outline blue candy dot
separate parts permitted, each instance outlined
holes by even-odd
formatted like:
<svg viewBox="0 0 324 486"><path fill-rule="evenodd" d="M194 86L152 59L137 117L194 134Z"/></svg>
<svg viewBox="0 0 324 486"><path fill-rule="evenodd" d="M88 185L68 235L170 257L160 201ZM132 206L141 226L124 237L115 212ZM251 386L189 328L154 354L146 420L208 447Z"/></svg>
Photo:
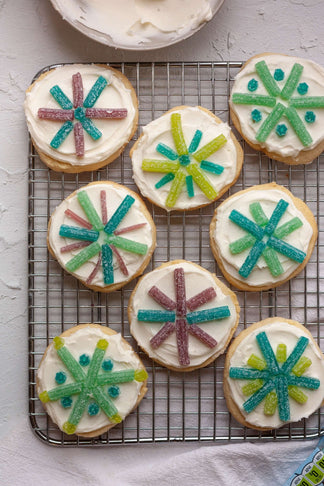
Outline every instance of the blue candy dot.
<svg viewBox="0 0 324 486"><path fill-rule="evenodd" d="M73 401L71 397L63 397L61 400L61 404L63 408L71 408L72 404Z"/></svg>
<svg viewBox="0 0 324 486"><path fill-rule="evenodd" d="M111 398L117 398L119 396L120 392L120 388L116 385L115 385L108 388L108 393Z"/></svg>
<svg viewBox="0 0 324 486"><path fill-rule="evenodd" d="M260 122L262 118L262 114L260 110L256 109L254 109L251 114L251 117L254 122Z"/></svg>
<svg viewBox="0 0 324 486"><path fill-rule="evenodd" d="M258 81L255 79L251 79L248 84L248 90L251 92L253 92L257 90L258 86Z"/></svg>
<svg viewBox="0 0 324 486"><path fill-rule="evenodd" d="M65 383L65 382L67 378L65 373L63 372L57 372L55 376L55 380L57 384L61 384Z"/></svg>
<svg viewBox="0 0 324 486"><path fill-rule="evenodd" d="M282 81L284 79L285 75L283 70L281 69L276 69L274 73L274 76L273 76L276 81Z"/></svg>
<svg viewBox="0 0 324 486"><path fill-rule="evenodd" d="M90 416L94 416L98 414L99 412L99 407L96 403L92 402L94 403L90 403L88 407L88 413Z"/></svg>
<svg viewBox="0 0 324 486"><path fill-rule="evenodd" d="M286 134L288 129L286 125L285 124L281 124L276 127L276 134L280 137L284 137Z"/></svg>
<svg viewBox="0 0 324 486"><path fill-rule="evenodd" d="M315 122L316 118L316 116L314 112L312 111L307 111L305 115L305 121L310 124Z"/></svg>
<svg viewBox="0 0 324 486"><path fill-rule="evenodd" d="M81 366L88 366L90 362L90 358L89 355L85 354L82 354L79 358L79 362Z"/></svg>
<svg viewBox="0 0 324 486"><path fill-rule="evenodd" d="M111 371L113 368L113 364L112 360L108 359L102 362L102 369L105 371Z"/></svg>
<svg viewBox="0 0 324 486"><path fill-rule="evenodd" d="M305 95L308 91L308 84L304 82L298 85L297 90L300 95Z"/></svg>

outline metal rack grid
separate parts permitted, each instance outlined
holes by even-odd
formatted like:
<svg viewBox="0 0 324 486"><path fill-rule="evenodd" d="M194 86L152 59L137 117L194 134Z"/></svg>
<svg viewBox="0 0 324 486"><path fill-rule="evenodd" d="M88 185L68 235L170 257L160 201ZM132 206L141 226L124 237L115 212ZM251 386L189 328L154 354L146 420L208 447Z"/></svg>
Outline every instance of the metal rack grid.
<svg viewBox="0 0 324 486"><path fill-rule="evenodd" d="M47 416L37 398L35 380L38 366L44 351L54 336L76 324L92 322L108 325L120 333L137 349L136 344L130 335L127 319L127 303L135 282L131 283L119 291L108 294L94 293L62 270L49 254L46 245L47 222L54 208L75 189L95 180L111 180L124 184L136 191L132 176L129 148L113 163L99 171L80 174L67 174L51 172L42 164L30 142L29 153L29 400L29 412L31 424L37 436L49 444L60 446L83 446L181 441L227 441L298 439L317 437L321 432L321 414L319 410L309 418L274 431L263 433L243 427L232 418L227 410L222 387L224 357L219 358L206 368L189 373L174 372L153 363L143 352L137 350L149 373L148 392L138 409L108 433L94 439L70 437L60 432ZM245 162L241 176L235 185L217 204L229 195L252 185L274 181L285 186L308 204L317 219L319 227L319 239L311 258L304 271L291 281L276 289L264 292L248 292L236 291L241 307L241 318L237 333L253 322L276 315L297 320L306 325L320 345L324 339L324 268L323 264L324 254L324 154L310 165L292 167L274 161L251 148L239 138L245 151ZM141 127L170 108L179 105L201 105L211 110L224 121L229 122L228 98L233 80L242 63L238 62L196 63L131 63L111 64L126 75L136 89L140 104L140 123L135 140L141 131ZM157 247L147 272L166 261L181 258L193 261L213 272L225 282L215 262L209 247L209 224L216 204L187 213L172 212L168 214L163 210L147 203L157 227Z"/></svg>

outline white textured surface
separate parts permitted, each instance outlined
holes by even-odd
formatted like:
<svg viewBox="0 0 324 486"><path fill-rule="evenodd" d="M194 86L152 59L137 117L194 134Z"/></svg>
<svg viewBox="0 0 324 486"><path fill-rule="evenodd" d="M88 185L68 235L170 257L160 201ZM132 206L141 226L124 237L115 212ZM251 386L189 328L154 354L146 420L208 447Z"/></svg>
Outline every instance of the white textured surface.
<svg viewBox="0 0 324 486"><path fill-rule="evenodd" d="M308 57L324 65L323 25L324 5L323 0L227 0L218 14L207 26L192 38L166 49L138 54L134 52L117 51L88 40L60 19L47 0L0 0L0 27L1 37L0 54L0 145L1 149L0 170L0 250L1 254L0 275L1 322L0 347L1 360L0 411L1 435L8 436L18 417L20 424L27 411L27 250L27 135L22 106L25 90L35 72L45 65L65 61L199 60L240 60L262 51L280 52ZM99 461L112 478L119 462L127 463L130 456L135 460L130 464L137 466L135 458L143 462L143 450L138 447L116 449L116 454L107 449L92 451L65 451L46 449L41 461L48 463L47 456L54 454L56 461L48 465L49 476L54 468L62 472L55 485L70 479L60 468L65 468L64 456L95 458L94 468ZM154 463L163 455L164 459L185 452L188 448L181 445L170 445L166 447L156 446L145 449L147 456L152 455ZM19 484L32 484L28 479L28 470L34 468L36 463L25 458L23 464L24 474ZM245 485L266 484L259 478L256 465L250 479L245 469ZM291 462L281 469L284 480L293 471L294 463L293 445L289 444ZM12 445L12 453L6 456L12 466L22 462L15 457L16 449ZM89 473L87 484L95 484L95 476ZM209 470L217 476L218 468L211 463ZM163 471L175 475L175 469L166 467ZM85 475L85 460L78 471ZM153 484L147 475L145 481L136 484ZM238 459L243 463L249 459L243 455ZM8 481L8 475L2 484L18 484ZM255 450L260 451L264 446L258 445ZM0 449L0 461L4 449ZM302 458L296 454L296 462ZM31 447L35 440L31 436ZM189 447L195 449L200 446L196 445ZM270 469L268 477L272 477Z"/></svg>

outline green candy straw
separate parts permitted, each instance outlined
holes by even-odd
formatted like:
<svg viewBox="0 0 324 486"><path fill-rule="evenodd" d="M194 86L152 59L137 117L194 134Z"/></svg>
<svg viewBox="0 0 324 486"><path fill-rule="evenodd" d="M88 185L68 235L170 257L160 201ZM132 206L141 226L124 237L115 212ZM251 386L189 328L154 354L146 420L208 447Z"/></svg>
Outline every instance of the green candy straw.
<svg viewBox="0 0 324 486"><path fill-rule="evenodd" d="M251 354L247 362L248 365L255 369L260 370L260 371L265 369L267 366L266 361L259 357L254 354Z"/></svg>
<svg viewBox="0 0 324 486"><path fill-rule="evenodd" d="M172 182L170 190L167 198L165 203L167 207L172 208L176 203L176 202L180 195L186 179L186 175L184 171L182 170L178 170L173 181ZM188 169L191 166L188 166L187 171Z"/></svg>
<svg viewBox="0 0 324 486"><path fill-rule="evenodd" d="M256 135L256 139L261 143L265 142L271 132L274 128L285 112L286 108L283 104L279 103L278 103L267 118L263 123L260 128Z"/></svg>
<svg viewBox="0 0 324 486"><path fill-rule="evenodd" d="M303 145L307 147L308 146L313 142L312 138L307 130L304 125L295 108L291 107L290 107L286 109L286 116L295 132L297 136L300 140Z"/></svg>
<svg viewBox="0 0 324 486"><path fill-rule="evenodd" d="M66 267L67 271L72 272L73 272L79 268L90 259L101 251L101 247L99 243L95 242L90 245L79 252L77 255L67 262Z"/></svg>
<svg viewBox="0 0 324 486"><path fill-rule="evenodd" d="M91 201L86 191L78 191L77 196L78 200L88 219L92 225L95 230L100 231L102 230L104 226L101 219L98 214Z"/></svg>
<svg viewBox="0 0 324 486"><path fill-rule="evenodd" d="M222 134L217 137L209 142L209 143L205 145L199 150L193 154L193 156L198 162L202 162L203 160L207 160L208 157L213 154L226 144L227 140L225 136Z"/></svg>
<svg viewBox="0 0 324 486"><path fill-rule="evenodd" d="M308 398L307 395L305 395L299 387L293 385L289 385L291 386L288 386L288 392L289 396L299 403L299 404L303 404L307 402Z"/></svg>
<svg viewBox="0 0 324 486"><path fill-rule="evenodd" d="M265 87L269 94L270 95L276 97L280 95L280 89L274 79L270 72L268 67L265 61L264 60L255 64L255 68Z"/></svg>
<svg viewBox="0 0 324 486"><path fill-rule="evenodd" d="M262 208L261 204L258 202L254 202L249 205L249 209L251 214L255 221L259 226L265 226L268 222L269 221Z"/></svg>
<svg viewBox="0 0 324 486"><path fill-rule="evenodd" d="M310 367L312 363L311 359L304 356L302 356L297 363L292 369L292 373L297 376L302 376L306 370Z"/></svg>
<svg viewBox="0 0 324 486"><path fill-rule="evenodd" d="M264 381L260 379L256 379L247 384L242 387L242 391L244 395L249 396L251 395L260 389L263 385Z"/></svg>
<svg viewBox="0 0 324 486"><path fill-rule="evenodd" d="M181 114L177 113L173 113L171 116L171 130L176 149L177 152L179 156L186 155L188 154L188 149L185 141L184 136L182 129L181 118Z"/></svg>
<svg viewBox="0 0 324 486"><path fill-rule="evenodd" d="M271 274L275 277L279 276L280 275L284 272L284 270L280 262L276 253L273 249L267 247L264 249L262 254L270 271Z"/></svg>
<svg viewBox="0 0 324 486"><path fill-rule="evenodd" d="M142 162L142 169L147 172L158 172L162 173L177 172L181 164L174 162L163 161L151 159L144 159Z"/></svg>
<svg viewBox="0 0 324 486"><path fill-rule="evenodd" d="M186 168L188 173L192 176L194 181L209 200L212 200L216 198L218 194L216 190L214 188L210 183L196 163L192 163Z"/></svg>
<svg viewBox="0 0 324 486"><path fill-rule="evenodd" d="M290 101L290 106L296 108L306 108L304 109L313 108L324 108L324 96L320 97L309 97L291 98Z"/></svg>
<svg viewBox="0 0 324 486"><path fill-rule="evenodd" d="M297 63L295 63L291 71L284 87L281 92L281 98L285 100L289 100L289 99L293 93L297 86L300 78L303 71L303 66Z"/></svg>
<svg viewBox="0 0 324 486"><path fill-rule="evenodd" d="M118 236L113 235L109 235L106 239L106 240L108 244L112 244L118 248L125 250L129 252L141 255L145 255L147 253L148 247L146 244L144 244L131 240Z"/></svg>
<svg viewBox="0 0 324 486"><path fill-rule="evenodd" d="M270 416L274 415L275 412L277 407L278 400L277 395L275 391L271 391L266 397L265 399L264 410L264 414L268 416Z"/></svg>
<svg viewBox="0 0 324 486"><path fill-rule="evenodd" d="M287 346L284 344L278 344L276 352L276 358L278 362L279 363L283 363L286 361L287 357Z"/></svg>
<svg viewBox="0 0 324 486"><path fill-rule="evenodd" d="M265 95L258 95L239 93L234 93L232 96L232 102L235 104L247 105L264 106L273 108L276 104L276 98L267 96Z"/></svg>

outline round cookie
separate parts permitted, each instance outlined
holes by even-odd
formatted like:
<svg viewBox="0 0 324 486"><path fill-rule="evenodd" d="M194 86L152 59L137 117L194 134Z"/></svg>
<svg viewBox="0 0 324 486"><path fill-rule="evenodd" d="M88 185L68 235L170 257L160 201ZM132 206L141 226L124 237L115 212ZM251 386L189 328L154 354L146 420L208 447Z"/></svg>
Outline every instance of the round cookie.
<svg viewBox="0 0 324 486"><path fill-rule="evenodd" d="M128 308L128 315L131 333L143 350L158 363L174 371L191 371L208 365L224 352L238 325L240 308L235 294L231 291L213 274L194 263L183 260L176 260L162 265L140 279L131 296Z"/></svg>
<svg viewBox="0 0 324 486"><path fill-rule="evenodd" d="M278 317L273 317L254 324L243 331L234 339L227 352L224 371L224 392L228 409L236 420L245 426L260 430L268 430L280 427L291 422L295 422L308 417L323 404L324 396L324 357L310 332L298 322Z"/></svg>
<svg viewBox="0 0 324 486"><path fill-rule="evenodd" d="M271 183L252 187L237 193L228 198L216 209L210 225L210 243L215 258L221 270L228 281L240 290L251 291L265 290L279 286L295 276L304 268L312 253L317 237L318 231L315 219L311 211L303 201L295 197L285 188L274 183Z"/></svg>
<svg viewBox="0 0 324 486"><path fill-rule="evenodd" d="M155 204L167 210L190 210L205 206L216 200L234 184L239 176L243 161L243 150L232 133L230 127L208 110L202 107L178 106L167 112L159 118L151 122L143 128L143 132L130 151L133 167L133 177L142 194Z"/></svg>
<svg viewBox="0 0 324 486"><path fill-rule="evenodd" d="M47 347L37 372L37 392L47 413L63 432L84 437L93 437L103 434L120 422L133 410L137 407L147 391L146 385L148 376L143 364L130 345L121 336L111 329L100 325L90 324L82 324L69 329L59 336L54 338L53 342Z"/></svg>
<svg viewBox="0 0 324 486"><path fill-rule="evenodd" d="M110 292L119 289L144 271L149 262L156 245L156 231L154 223L144 203L138 195L124 186L108 181L91 183L75 191L57 207L49 220L47 242L49 251L58 261L63 268L77 278L85 285L95 291Z"/></svg>
<svg viewBox="0 0 324 486"><path fill-rule="evenodd" d="M324 68L309 60L278 54L264 53L253 57L245 63L235 79L230 98L230 110L232 121L247 143L256 150L261 150L271 158L290 164L306 164L312 162L324 149Z"/></svg>
<svg viewBox="0 0 324 486"><path fill-rule="evenodd" d="M99 169L117 158L136 131L138 119L138 103L134 89L128 79L120 72L105 65L94 65L71 64L52 69L39 76L27 90L24 106L28 128L34 145L42 161L50 168L56 171L75 173Z"/></svg>

